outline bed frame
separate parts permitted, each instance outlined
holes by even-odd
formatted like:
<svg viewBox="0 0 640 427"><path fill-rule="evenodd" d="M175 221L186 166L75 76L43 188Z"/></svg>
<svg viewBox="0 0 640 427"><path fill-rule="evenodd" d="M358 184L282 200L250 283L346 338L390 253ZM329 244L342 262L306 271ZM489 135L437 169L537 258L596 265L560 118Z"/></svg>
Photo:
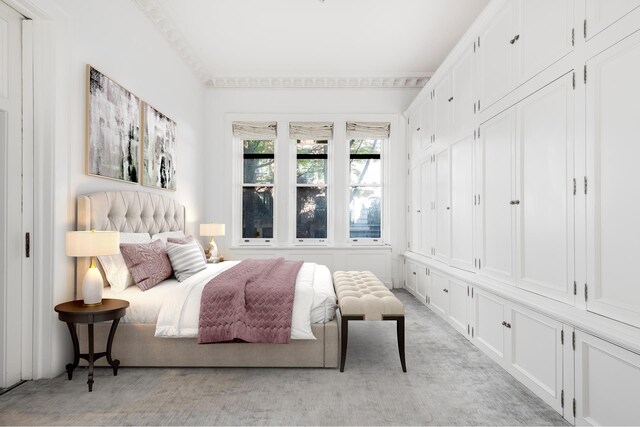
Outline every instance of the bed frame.
<svg viewBox="0 0 640 427"><path fill-rule="evenodd" d="M259 344L249 343L197 344L196 338L158 338L154 336L155 325L120 323L113 344L114 356L121 360L121 366L162 367L313 367L334 368L338 367L338 328L336 319L324 324L312 324L312 330L317 340L291 340L291 344ZM140 191L110 191L79 196L77 203L77 230L86 230L132 232L147 232L152 235L161 232L185 230L185 207L169 197ZM89 266L89 259L78 258L75 291L76 298L81 300L81 282ZM99 323L95 325L95 342L98 347L106 344L110 323ZM80 327L78 333L81 347L87 348L87 329ZM107 365L102 358L96 365Z"/></svg>

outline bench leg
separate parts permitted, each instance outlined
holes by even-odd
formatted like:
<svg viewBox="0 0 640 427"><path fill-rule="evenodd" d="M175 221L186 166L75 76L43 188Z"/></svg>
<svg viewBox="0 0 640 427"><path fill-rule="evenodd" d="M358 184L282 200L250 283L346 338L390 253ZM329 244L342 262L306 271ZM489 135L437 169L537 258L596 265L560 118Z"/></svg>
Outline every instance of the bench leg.
<svg viewBox="0 0 640 427"><path fill-rule="evenodd" d="M348 338L348 322L351 320L364 320L364 316L356 315L346 315L348 316L341 315L341 329L340 333L341 335L341 351L340 372L344 372L344 368L346 359Z"/></svg>
<svg viewBox="0 0 640 427"><path fill-rule="evenodd" d="M406 368L405 355L405 320L404 316L383 316L383 320L396 321L397 330L397 334L398 348L403 372L407 372Z"/></svg>
<svg viewBox="0 0 640 427"><path fill-rule="evenodd" d="M396 320L397 326L397 334L399 353L403 372L405 373L407 372L406 368L405 355L405 334L404 317L400 317Z"/></svg>
<svg viewBox="0 0 640 427"><path fill-rule="evenodd" d="M341 355L340 368L340 372L344 372L344 368L345 364L347 350L348 336L348 320L343 316L341 320Z"/></svg>

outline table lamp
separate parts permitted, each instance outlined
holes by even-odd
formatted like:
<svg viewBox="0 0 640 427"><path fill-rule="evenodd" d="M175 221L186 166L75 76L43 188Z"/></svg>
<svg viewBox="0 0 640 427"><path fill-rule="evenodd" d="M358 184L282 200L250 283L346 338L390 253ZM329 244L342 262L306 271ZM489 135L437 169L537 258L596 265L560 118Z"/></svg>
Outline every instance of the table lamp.
<svg viewBox="0 0 640 427"><path fill-rule="evenodd" d="M84 305L89 306L96 306L102 304L102 295L104 284L102 277L95 263L95 257L105 255L114 255L120 253L119 244L119 233L116 231L93 231L70 231L66 233L66 255L76 257L91 257L91 265L83 279L82 288Z"/></svg>
<svg viewBox="0 0 640 427"><path fill-rule="evenodd" d="M211 239L207 248L210 257L218 258L218 249L216 244L214 240L214 236L225 236L225 224L208 223L206 224L200 224L200 236L210 236Z"/></svg>

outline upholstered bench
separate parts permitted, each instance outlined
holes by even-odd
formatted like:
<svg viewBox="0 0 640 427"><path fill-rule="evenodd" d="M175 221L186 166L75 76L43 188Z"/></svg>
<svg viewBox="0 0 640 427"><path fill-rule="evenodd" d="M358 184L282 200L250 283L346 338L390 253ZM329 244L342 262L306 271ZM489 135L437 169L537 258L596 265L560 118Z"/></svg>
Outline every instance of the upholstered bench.
<svg viewBox="0 0 640 427"><path fill-rule="evenodd" d="M344 372L348 338L348 322L352 320L387 320L396 321L397 327L397 336L400 358L403 372L406 372L404 341L404 307L401 301L372 273L368 271L336 271L333 275L333 280L341 316L341 353L340 372Z"/></svg>

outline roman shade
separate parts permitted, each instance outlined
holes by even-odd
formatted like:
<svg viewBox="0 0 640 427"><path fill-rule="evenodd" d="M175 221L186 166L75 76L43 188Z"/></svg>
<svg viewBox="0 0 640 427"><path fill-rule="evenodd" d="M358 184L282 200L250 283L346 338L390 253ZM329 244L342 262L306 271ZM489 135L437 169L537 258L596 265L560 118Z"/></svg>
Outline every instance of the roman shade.
<svg viewBox="0 0 640 427"><path fill-rule="evenodd" d="M275 139L277 135L277 122L273 121L269 122L233 122L233 137L245 140L258 140L267 139L265 140Z"/></svg>
<svg viewBox="0 0 640 427"><path fill-rule="evenodd" d="M297 140L329 140L333 139L333 122L291 122L289 126L289 138Z"/></svg>
<svg viewBox="0 0 640 427"><path fill-rule="evenodd" d="M347 122L346 127L347 139L388 139L390 134L390 122Z"/></svg>

